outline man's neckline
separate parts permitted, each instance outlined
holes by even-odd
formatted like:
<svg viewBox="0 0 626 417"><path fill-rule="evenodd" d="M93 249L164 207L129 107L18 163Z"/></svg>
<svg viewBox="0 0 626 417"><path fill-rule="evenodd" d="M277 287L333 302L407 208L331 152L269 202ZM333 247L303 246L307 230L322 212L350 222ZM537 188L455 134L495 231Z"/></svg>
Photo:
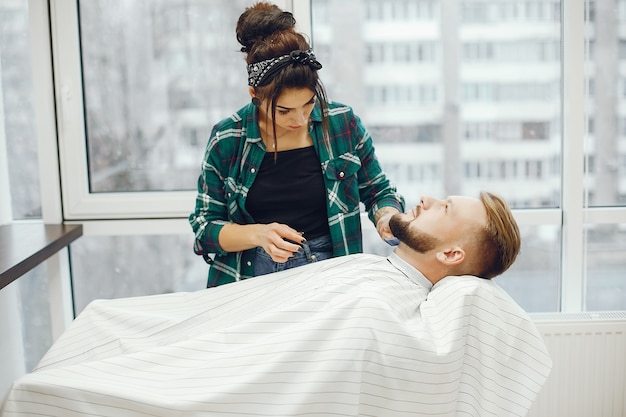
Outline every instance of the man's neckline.
<svg viewBox="0 0 626 417"><path fill-rule="evenodd" d="M387 258L389 262L404 274L410 279L419 285L429 290L433 287L433 283L430 281L418 270L405 261L393 251Z"/></svg>

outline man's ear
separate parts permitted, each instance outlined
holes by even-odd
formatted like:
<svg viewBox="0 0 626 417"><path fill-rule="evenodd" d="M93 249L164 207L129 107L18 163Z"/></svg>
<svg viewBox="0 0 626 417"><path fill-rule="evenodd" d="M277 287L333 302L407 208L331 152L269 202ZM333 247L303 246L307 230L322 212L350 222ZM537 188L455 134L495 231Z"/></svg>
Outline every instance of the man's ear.
<svg viewBox="0 0 626 417"><path fill-rule="evenodd" d="M436 257L438 261L448 266L456 265L460 263L464 260L465 256L465 252L461 247L455 246L455 247L447 249L443 251L436 253Z"/></svg>

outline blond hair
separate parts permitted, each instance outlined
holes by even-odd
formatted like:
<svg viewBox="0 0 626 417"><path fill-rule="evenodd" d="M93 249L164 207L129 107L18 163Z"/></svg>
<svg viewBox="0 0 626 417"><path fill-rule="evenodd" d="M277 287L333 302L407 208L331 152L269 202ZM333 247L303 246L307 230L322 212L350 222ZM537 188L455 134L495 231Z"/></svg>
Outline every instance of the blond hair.
<svg viewBox="0 0 626 417"><path fill-rule="evenodd" d="M485 278L490 279L503 273L513 264L520 250L521 240L519 228L507 203L500 197L490 192L482 191L479 197L486 210L487 216L487 223L478 233L478 238L476 242L477 258L475 275Z"/></svg>

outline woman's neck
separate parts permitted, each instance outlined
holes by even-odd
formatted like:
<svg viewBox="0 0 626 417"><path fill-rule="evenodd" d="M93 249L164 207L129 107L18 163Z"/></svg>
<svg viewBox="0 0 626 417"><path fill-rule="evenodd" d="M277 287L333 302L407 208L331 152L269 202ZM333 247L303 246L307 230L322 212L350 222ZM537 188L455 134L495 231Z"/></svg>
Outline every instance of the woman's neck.
<svg viewBox="0 0 626 417"><path fill-rule="evenodd" d="M313 145L312 139L308 132L309 128L308 124L304 125L300 128L296 130L285 129L278 126L276 128L276 137L274 138L273 126L269 123L264 123L259 120L259 126L262 138L268 151L282 151L307 147Z"/></svg>

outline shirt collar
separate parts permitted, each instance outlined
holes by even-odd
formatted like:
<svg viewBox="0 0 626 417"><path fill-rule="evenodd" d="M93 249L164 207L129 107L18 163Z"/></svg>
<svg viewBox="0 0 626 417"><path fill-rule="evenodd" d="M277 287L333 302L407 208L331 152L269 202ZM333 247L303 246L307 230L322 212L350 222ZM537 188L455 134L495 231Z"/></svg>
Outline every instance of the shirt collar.
<svg viewBox="0 0 626 417"><path fill-rule="evenodd" d="M411 280L423 287L429 290L432 288L433 284L418 270L399 257L395 252L392 252L387 258L390 263Z"/></svg>

